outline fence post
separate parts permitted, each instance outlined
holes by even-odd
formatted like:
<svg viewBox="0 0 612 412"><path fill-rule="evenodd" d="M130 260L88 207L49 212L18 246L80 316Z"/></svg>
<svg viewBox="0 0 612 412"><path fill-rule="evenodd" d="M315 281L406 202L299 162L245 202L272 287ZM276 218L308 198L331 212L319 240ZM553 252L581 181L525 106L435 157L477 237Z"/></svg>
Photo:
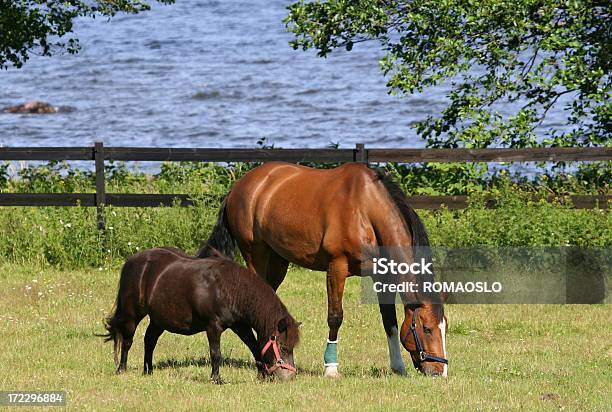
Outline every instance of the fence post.
<svg viewBox="0 0 612 412"><path fill-rule="evenodd" d="M365 145L362 143L358 143L357 142L355 152L354 159L356 162L369 163L368 159L367 150L365 149Z"/></svg>
<svg viewBox="0 0 612 412"><path fill-rule="evenodd" d="M104 204L106 203L105 194L105 181L104 158L104 151L103 142L95 142L94 151L95 168L96 186L95 203L97 211L97 226L100 231L104 231L105 227Z"/></svg>

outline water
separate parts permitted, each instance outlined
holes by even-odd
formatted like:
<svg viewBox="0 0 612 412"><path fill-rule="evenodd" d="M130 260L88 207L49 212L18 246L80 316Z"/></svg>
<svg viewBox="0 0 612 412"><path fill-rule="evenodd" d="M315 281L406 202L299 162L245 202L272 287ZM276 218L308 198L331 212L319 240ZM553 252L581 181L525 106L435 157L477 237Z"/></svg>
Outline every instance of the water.
<svg viewBox="0 0 612 412"><path fill-rule="evenodd" d="M75 111L50 115L24 115L0 114L0 146L60 146L89 145L98 140L117 146L230 147L253 147L262 136L278 147L325 147L332 142L346 148L359 142L378 147L418 147L424 145L410 126L444 107L446 90L441 87L428 90L426 94L402 99L388 95L378 62L382 55L375 42L356 45L352 52L334 52L326 59L317 58L313 52L294 51L288 44L291 37L282 24L289 1L179 1L174 6L155 6L151 12L130 16L119 16L109 22L105 19L79 21L75 28L84 49L77 55L66 55L49 58L33 57L22 69L0 72L0 108L37 99L60 105L75 107ZM559 114L551 113L551 125L560 123Z"/></svg>

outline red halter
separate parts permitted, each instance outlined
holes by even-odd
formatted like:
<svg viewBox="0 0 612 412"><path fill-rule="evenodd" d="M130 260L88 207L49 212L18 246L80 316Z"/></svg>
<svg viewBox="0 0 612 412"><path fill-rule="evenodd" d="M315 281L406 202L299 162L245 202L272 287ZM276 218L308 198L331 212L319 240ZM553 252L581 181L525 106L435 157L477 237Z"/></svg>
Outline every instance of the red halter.
<svg viewBox="0 0 612 412"><path fill-rule="evenodd" d="M283 360L281 356L278 344L276 339L277 337L276 335L272 335L266 344L263 348L261 352L262 359L267 351L272 348L274 353L275 359L275 363L272 367L268 368L268 365L264 363L265 369L268 374L272 374L275 370L280 368L288 370L292 372L296 373L296 368L291 365Z"/></svg>

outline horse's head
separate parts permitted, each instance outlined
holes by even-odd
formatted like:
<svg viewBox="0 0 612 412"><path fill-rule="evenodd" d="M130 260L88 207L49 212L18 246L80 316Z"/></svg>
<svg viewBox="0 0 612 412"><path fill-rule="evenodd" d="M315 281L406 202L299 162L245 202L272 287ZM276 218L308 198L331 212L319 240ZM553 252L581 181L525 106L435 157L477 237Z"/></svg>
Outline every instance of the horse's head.
<svg viewBox="0 0 612 412"><path fill-rule="evenodd" d="M299 340L299 323L294 320L290 315L279 320L276 329L262 348L261 353L263 363L262 374L277 378L281 380L287 380L292 378L296 375L296 371L293 353L293 349L297 344Z"/></svg>
<svg viewBox="0 0 612 412"><path fill-rule="evenodd" d="M410 354L415 368L426 375L447 377L448 365L446 350L446 336L448 328L448 324L441 304L428 304L419 306L409 305L405 305L405 318L401 328L400 337L402 343L405 348Z"/></svg>

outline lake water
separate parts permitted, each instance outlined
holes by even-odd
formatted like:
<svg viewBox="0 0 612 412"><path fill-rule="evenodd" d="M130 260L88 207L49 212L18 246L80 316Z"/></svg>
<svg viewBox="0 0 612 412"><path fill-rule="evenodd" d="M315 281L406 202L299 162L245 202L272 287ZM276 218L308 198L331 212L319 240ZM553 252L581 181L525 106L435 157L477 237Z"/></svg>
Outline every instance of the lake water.
<svg viewBox="0 0 612 412"><path fill-rule="evenodd" d="M0 107L37 99L75 108L72 112L49 115L22 115L0 114L0 146L18 146L89 145L98 140L117 146L230 147L253 147L262 136L278 147L324 147L333 142L345 148L360 142L379 147L416 147L424 145L410 127L415 122L437 112L444 106L446 90L441 87L428 90L425 94L402 99L388 95L377 61L383 56L375 42L357 45L352 52L340 51L323 60L311 52L295 51L287 44L291 37L282 23L289 1L179 1L173 6L155 6L152 11L138 15L80 21L75 28L84 49L77 55L66 55L49 58L34 57L21 69L0 72ZM558 114L552 113L548 124L560 124Z"/></svg>

